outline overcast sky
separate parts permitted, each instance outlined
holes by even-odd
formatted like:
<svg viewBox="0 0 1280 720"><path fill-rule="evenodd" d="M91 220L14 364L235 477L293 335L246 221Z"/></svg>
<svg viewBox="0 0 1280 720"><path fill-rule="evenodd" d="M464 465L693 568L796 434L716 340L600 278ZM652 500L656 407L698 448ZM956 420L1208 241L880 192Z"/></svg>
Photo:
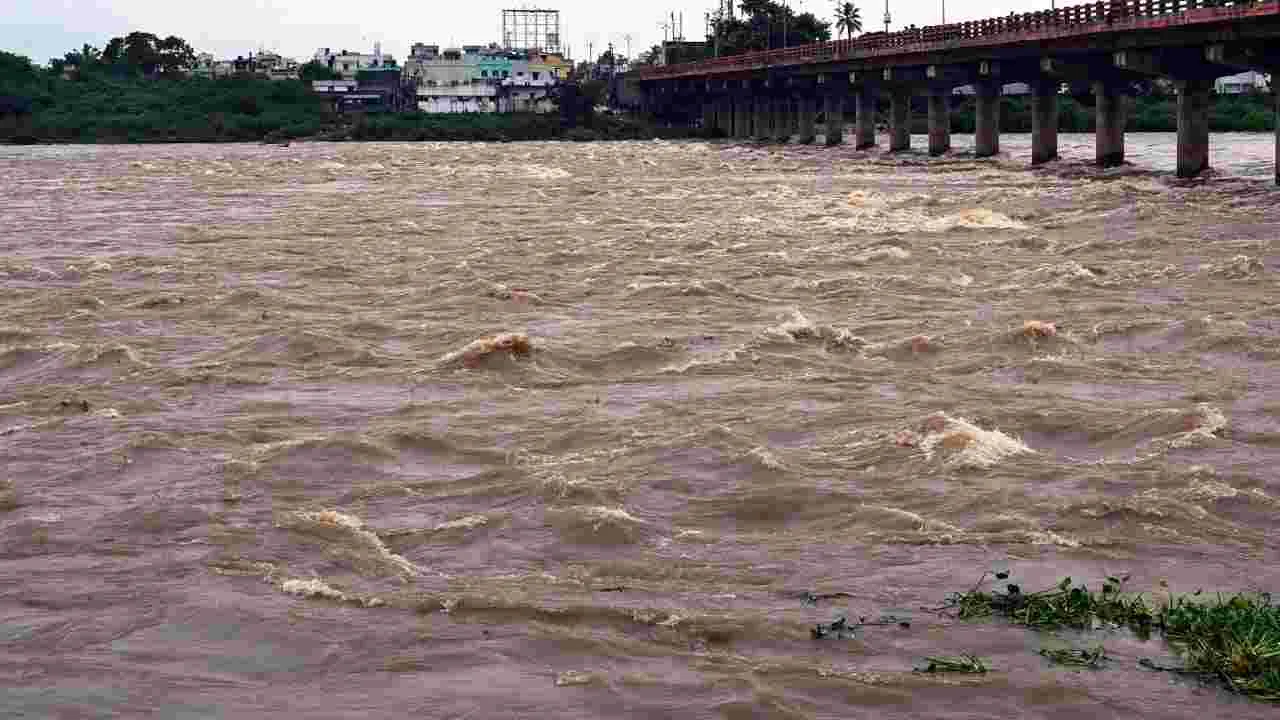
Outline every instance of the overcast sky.
<svg viewBox="0 0 1280 720"><path fill-rule="evenodd" d="M226 58L262 49L275 50L287 56L306 58L321 46L370 51L374 42L381 41L384 52L403 60L412 42L444 45L483 44L500 40L501 8L536 7L560 9L563 38L577 60L586 56L589 42L597 56L610 41L624 54L630 34L633 54L664 39L662 25L667 12L684 12L684 35L690 39L703 37L704 13L716 7L717 0L658 0L654 2L583 0L541 0L539 5L499 0L375 0L371 2L339 2L335 0L215 0L200 3L181 0L0 0L0 49L27 55L40 64L86 42L101 48L112 37L136 30L183 37L199 51ZM947 20L956 21L1047 8L1050 0L950 0L947 4ZM939 23L942 1L889 0L894 27ZM835 0L791 0L792 6L830 20ZM884 11L883 0L861 4L866 30L879 29Z"/></svg>

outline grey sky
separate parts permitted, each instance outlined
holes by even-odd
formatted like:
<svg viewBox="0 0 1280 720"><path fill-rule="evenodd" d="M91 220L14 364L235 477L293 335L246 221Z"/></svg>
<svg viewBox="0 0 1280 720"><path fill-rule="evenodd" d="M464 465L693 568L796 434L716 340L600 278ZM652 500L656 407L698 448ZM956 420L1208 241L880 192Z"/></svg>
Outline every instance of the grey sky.
<svg viewBox="0 0 1280 720"><path fill-rule="evenodd" d="M87 42L101 48L111 37L139 29L163 35L176 34L188 40L197 50L228 58L265 48L303 59L322 46L369 51L375 41L381 41L384 51L403 60L411 43L420 41L438 45L484 44L499 40L501 8L535 6L522 0L376 0L372 2L339 2L335 0L220 0L204 3L169 0L0 0L0 49L27 55L39 64ZM586 56L588 42L598 55L610 41L625 54L629 33L633 54L663 39L662 23L667 13L684 11L684 35L691 39L703 36L703 16L717 0L658 0L654 2L601 2L597 0L540 0L537 7L560 9L565 40L577 60ZM948 21L974 19L1049 7L1050 0L952 0L947 3ZM937 24L941 15L941 2L889 0L894 26ZM794 6L830 21L835 0L791 0ZM867 30L879 29L885 7L881 4L861 4Z"/></svg>

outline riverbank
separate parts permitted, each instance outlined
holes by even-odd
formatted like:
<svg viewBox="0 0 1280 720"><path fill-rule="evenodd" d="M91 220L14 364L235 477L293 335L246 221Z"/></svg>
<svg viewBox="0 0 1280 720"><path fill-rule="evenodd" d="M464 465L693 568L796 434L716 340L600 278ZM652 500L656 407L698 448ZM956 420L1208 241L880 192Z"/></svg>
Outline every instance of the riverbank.
<svg viewBox="0 0 1280 720"><path fill-rule="evenodd" d="M278 142L297 139L497 142L539 140L593 141L715 136L693 128L658 128L620 115L512 114L392 114L340 115L302 81L273 81L250 77L209 79L202 77L154 78L100 71L67 77L34 66L19 56L0 54L0 143L109 143ZM1214 132L1274 131L1276 121L1272 98L1267 95L1215 96L1209 125ZM1135 97L1127 128L1132 131L1176 131L1176 97L1157 95ZM1094 128L1094 112L1088 100L1062 96L1059 102L1059 129L1064 132L1091 132ZM1001 105L1001 129L1007 133L1028 132L1031 128L1030 98L1008 96ZM956 98L952 114L952 132L974 132L975 114L973 98ZM924 99L918 97L913 119L913 132L927 133ZM887 107L882 107L880 120L887 121Z"/></svg>

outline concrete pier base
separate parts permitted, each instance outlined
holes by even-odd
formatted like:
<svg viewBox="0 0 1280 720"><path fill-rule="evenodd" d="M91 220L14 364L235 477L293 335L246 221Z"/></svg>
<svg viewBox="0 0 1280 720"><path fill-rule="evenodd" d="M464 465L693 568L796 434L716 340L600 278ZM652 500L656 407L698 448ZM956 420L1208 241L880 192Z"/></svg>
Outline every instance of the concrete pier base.
<svg viewBox="0 0 1280 720"><path fill-rule="evenodd" d="M844 102L843 97L835 96L828 96L825 102L825 141L827 145L839 145L843 143L844 110Z"/></svg>
<svg viewBox="0 0 1280 720"><path fill-rule="evenodd" d="M1093 84L1096 112L1096 163L1102 167L1111 167L1123 164L1125 157L1125 147L1126 101L1119 88L1098 82Z"/></svg>
<svg viewBox="0 0 1280 720"><path fill-rule="evenodd" d="M949 98L950 92L943 90L933 90L928 96L929 153L933 156L941 156L951 149L951 138Z"/></svg>
<svg viewBox="0 0 1280 720"><path fill-rule="evenodd" d="M814 98L808 97L800 99L799 104L798 127L798 142L805 144L810 144L814 141L816 133L815 126L816 102Z"/></svg>
<svg viewBox="0 0 1280 720"><path fill-rule="evenodd" d="M1181 178L1189 178L1197 176L1209 167L1209 123L1210 93L1213 87L1212 80L1177 81L1178 98L1177 115L1178 120L1177 141L1177 176Z"/></svg>
<svg viewBox="0 0 1280 720"><path fill-rule="evenodd" d="M713 103L709 101L702 102L701 123L701 128L704 134L709 134L715 126L715 108Z"/></svg>
<svg viewBox="0 0 1280 720"><path fill-rule="evenodd" d="M1280 187L1280 88L1277 88L1275 102L1276 102L1275 115L1276 136L1275 145L1275 176L1276 184ZM1274 78L1278 73L1273 73Z"/></svg>
<svg viewBox="0 0 1280 720"><path fill-rule="evenodd" d="M876 132L876 93L868 88L862 88L854 94L855 109L856 113L855 122L855 149L863 150L875 147L877 143Z"/></svg>
<svg viewBox="0 0 1280 720"><path fill-rule="evenodd" d="M1059 157L1058 148L1058 107L1057 102L1058 84L1054 82L1046 82L1034 86L1032 98L1032 165L1039 165L1055 160Z"/></svg>
<svg viewBox="0 0 1280 720"><path fill-rule="evenodd" d="M994 156L999 153L1000 147L999 114L1001 98L1001 85L994 83L979 83L976 88L977 92L976 97L975 156L980 158Z"/></svg>
<svg viewBox="0 0 1280 720"><path fill-rule="evenodd" d="M889 148L890 152L897 152L909 150L911 145L911 93L906 90L896 90L891 93L890 104Z"/></svg>

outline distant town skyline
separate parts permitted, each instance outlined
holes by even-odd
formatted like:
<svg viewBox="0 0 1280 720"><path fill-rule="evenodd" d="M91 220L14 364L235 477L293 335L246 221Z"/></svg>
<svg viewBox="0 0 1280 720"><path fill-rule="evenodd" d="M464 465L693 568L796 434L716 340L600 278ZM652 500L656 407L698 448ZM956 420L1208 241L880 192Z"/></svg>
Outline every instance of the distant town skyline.
<svg viewBox="0 0 1280 720"><path fill-rule="evenodd" d="M426 3L389 0L368 7L325 0L225 0L216 4L196 4L141 0L115 0L105 3L88 0L0 0L0 49L26 55L39 65L87 43L100 48L112 38L136 30L183 37L199 52L208 52L222 58L266 50L301 59L310 57L319 46L367 52L379 41L384 52L402 60L414 41L446 46L500 42L502 9L532 7L561 10L563 44L578 60L603 52L610 42L625 55L629 41L633 56L664 39L664 18L683 12L684 37L691 40L704 37L705 13L716 8L716 0L672 0L655 3L601 3L588 0L544 0L536 4L493 0L429 7ZM1048 8L1050 2L1031 0L951 0L945 4L949 22ZM924 3L889 0L894 28L940 23L943 0ZM791 0L788 4L799 12L809 11L830 22L835 1ZM866 31L881 29L884 3L858 3Z"/></svg>

